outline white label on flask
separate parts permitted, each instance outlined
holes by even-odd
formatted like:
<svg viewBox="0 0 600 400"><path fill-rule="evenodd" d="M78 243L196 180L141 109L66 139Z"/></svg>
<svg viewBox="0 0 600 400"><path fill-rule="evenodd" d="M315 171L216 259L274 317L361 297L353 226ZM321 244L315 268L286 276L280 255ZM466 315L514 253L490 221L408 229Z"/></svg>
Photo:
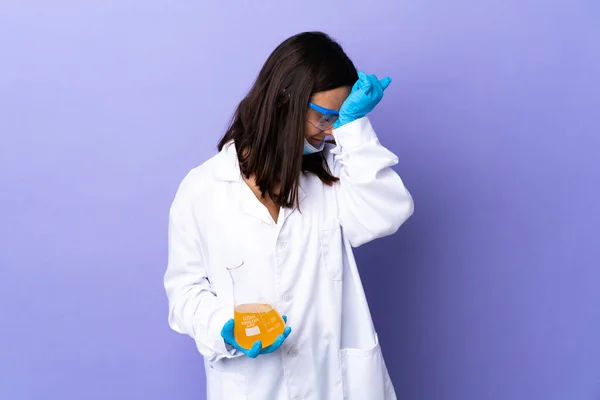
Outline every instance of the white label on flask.
<svg viewBox="0 0 600 400"><path fill-rule="evenodd" d="M245 329L246 335L247 336L255 336L260 334L260 330L258 326L254 326L254 327Z"/></svg>

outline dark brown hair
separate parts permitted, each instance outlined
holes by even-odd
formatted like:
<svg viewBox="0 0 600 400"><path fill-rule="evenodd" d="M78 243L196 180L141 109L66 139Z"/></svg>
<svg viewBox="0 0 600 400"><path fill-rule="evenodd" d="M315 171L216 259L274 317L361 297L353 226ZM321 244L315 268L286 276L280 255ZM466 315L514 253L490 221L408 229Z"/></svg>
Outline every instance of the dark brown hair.
<svg viewBox="0 0 600 400"><path fill-rule="evenodd" d="M284 207L298 206L298 186L301 173L308 172L316 174L323 183L330 185L339 180L331 175L322 152L303 156L304 136L309 101L313 94L346 86L352 86L358 78L356 69L340 45L323 32L304 32L289 38L279 45L267 59L250 91L240 103L235 113L231 124L218 145L219 152L230 141L234 141L242 174L247 178L253 175L263 196L268 195L277 204ZM273 192L276 183L279 187L278 193Z"/></svg>

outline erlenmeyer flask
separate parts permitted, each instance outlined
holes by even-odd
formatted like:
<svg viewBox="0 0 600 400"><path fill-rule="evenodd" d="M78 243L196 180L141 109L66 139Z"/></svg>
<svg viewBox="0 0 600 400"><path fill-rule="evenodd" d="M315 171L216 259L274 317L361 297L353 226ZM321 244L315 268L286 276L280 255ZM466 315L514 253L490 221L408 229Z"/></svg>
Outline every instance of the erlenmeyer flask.
<svg viewBox="0 0 600 400"><path fill-rule="evenodd" d="M249 267L243 263L236 267L227 269L232 279L234 296L234 336L238 344L244 348L250 349L257 340L261 340L263 348L273 344L277 337L284 332L285 324L282 317L269 302L265 299L265 295L261 293L260 284Z"/></svg>

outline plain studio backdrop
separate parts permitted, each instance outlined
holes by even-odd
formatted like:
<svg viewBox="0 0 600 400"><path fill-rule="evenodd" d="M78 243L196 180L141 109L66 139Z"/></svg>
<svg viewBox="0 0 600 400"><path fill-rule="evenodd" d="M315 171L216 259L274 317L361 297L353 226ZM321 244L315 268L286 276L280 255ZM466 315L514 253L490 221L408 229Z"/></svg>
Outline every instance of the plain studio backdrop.
<svg viewBox="0 0 600 400"><path fill-rule="evenodd" d="M162 278L166 266L168 210L178 184L187 171L212 156L236 105L249 88L267 56L283 39L304 30L324 30L338 39L360 70L394 78L383 101L371 116L382 142L400 157L397 169L415 198L415 214L397 234L357 249L357 258L386 360L400 400L600 400L600 3L594 0L318 1L59 1L6 1L0 5L0 398L8 400L204 399L205 385L202 361L191 339L169 330Z"/></svg>

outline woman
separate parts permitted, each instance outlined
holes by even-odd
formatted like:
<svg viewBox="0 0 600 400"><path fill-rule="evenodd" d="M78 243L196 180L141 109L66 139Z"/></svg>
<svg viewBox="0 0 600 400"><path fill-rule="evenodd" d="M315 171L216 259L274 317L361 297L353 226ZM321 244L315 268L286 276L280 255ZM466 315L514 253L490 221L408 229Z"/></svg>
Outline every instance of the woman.
<svg viewBox="0 0 600 400"><path fill-rule="evenodd" d="M192 336L205 360L208 400L346 399L375 400L396 398L382 355L351 248L395 232L413 212L413 202L401 179L391 168L398 158L381 145L366 115L381 99L390 79L381 79L357 71L340 46L325 34L310 31L291 37L278 46L267 60L250 92L240 103L231 125L218 145L219 153L189 173L180 185L170 211L169 256L165 285L169 303L169 324L175 331ZM261 350L260 343L247 350L236 343L233 333L233 284L227 269L238 265L241 259L261 260L252 264L253 273L270 286L277 297L275 308L286 316L289 326L273 345ZM336 142L325 140L332 135Z"/></svg>

